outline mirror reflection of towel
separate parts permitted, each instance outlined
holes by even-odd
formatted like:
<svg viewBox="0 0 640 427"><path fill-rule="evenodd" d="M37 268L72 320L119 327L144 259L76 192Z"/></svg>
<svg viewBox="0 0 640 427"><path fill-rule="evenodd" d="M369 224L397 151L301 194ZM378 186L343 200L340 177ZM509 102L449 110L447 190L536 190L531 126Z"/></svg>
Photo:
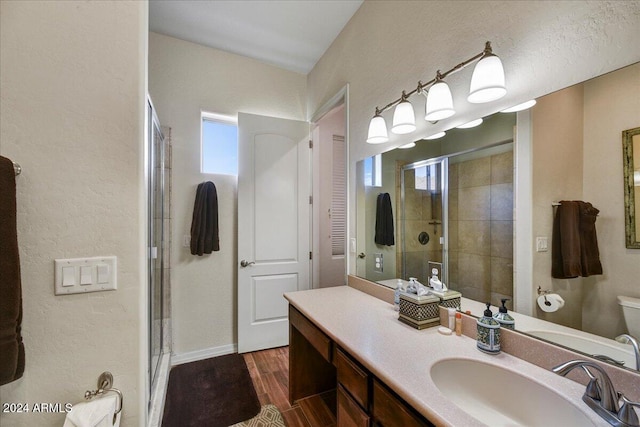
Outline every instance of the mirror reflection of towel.
<svg viewBox="0 0 640 427"><path fill-rule="evenodd" d="M213 251L219 251L218 205L216 185L209 181L198 185L194 206L191 228L191 242L190 246L191 254L201 256L205 253L209 254Z"/></svg>
<svg viewBox="0 0 640 427"><path fill-rule="evenodd" d="M391 201L389 193L380 193L377 198L376 215L375 238L375 243L381 245L391 246L395 244L394 237L394 228L392 208Z"/></svg>
<svg viewBox="0 0 640 427"><path fill-rule="evenodd" d="M602 274L602 266L600 261L595 224L599 210L587 202L579 201L561 201L554 218L552 242L552 277L562 279L580 277L585 277Z"/></svg>

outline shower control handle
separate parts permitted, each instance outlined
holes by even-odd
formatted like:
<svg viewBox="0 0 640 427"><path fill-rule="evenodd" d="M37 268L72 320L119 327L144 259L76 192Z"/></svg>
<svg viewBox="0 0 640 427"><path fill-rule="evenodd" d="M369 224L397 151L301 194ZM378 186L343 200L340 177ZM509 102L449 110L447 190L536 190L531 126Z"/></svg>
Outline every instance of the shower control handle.
<svg viewBox="0 0 640 427"><path fill-rule="evenodd" d="M251 265L255 264L255 262L248 262L245 260L241 260L240 265L240 266L244 268L245 267L247 267Z"/></svg>

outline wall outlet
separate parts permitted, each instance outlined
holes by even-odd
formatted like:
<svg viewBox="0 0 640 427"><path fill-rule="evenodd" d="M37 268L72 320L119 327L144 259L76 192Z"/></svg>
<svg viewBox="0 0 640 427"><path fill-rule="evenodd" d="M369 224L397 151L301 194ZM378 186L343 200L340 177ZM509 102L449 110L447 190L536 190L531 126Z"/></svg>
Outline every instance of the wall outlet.
<svg viewBox="0 0 640 427"><path fill-rule="evenodd" d="M383 254L381 253L374 253L374 272L382 273L383 271Z"/></svg>

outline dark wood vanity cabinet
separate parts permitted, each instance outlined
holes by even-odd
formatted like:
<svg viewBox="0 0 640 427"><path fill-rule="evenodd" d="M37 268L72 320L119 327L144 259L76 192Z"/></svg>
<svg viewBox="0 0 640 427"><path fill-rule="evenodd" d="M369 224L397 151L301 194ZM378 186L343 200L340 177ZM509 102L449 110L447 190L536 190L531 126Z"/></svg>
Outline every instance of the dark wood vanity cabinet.
<svg viewBox="0 0 640 427"><path fill-rule="evenodd" d="M289 309L290 329L290 340L289 397L292 404L301 399L335 389L337 405L335 410L338 427L367 427L371 426L394 427L425 427L433 425L398 397L395 393L358 362L355 357L340 347L292 305Z"/></svg>
<svg viewBox="0 0 640 427"><path fill-rule="evenodd" d="M375 425L387 427L425 427L433 425L419 415L410 407L395 396L393 392L377 380L373 380L373 394L372 417L375 421Z"/></svg>
<svg viewBox="0 0 640 427"><path fill-rule="evenodd" d="M368 427L370 424L370 417L351 397L345 390L342 385L339 384L337 388L337 425L343 427Z"/></svg>

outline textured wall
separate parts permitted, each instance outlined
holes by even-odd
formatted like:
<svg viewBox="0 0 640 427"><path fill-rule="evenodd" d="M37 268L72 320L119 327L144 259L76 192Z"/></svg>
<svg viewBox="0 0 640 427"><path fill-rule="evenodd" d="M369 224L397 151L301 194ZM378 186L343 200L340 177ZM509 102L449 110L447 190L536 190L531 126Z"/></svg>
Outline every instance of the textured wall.
<svg viewBox="0 0 640 427"><path fill-rule="evenodd" d="M162 125L172 128L172 242L172 298L173 352L179 354L232 345L237 342L237 181L236 177L200 174L200 110L235 116L242 112L300 120L306 120L305 99L306 80L304 75L284 70L239 56L151 32L149 39L149 90ZM212 180L217 187L219 208L220 251L200 257L191 255L188 248L182 246L183 236L189 234L196 188L200 182Z"/></svg>
<svg viewBox="0 0 640 427"><path fill-rule="evenodd" d="M17 178L18 234L21 261L24 316L23 331L26 353L26 370L23 378L0 389L1 402L46 403L76 403L83 400L85 390L95 388L98 376L107 369L113 373L115 386L121 389L125 397L123 426L144 425L146 361L144 306L144 190L142 172L146 62L147 8L144 2L24 2L2 1L0 8L1 153L21 163L24 172ZM118 258L118 291L54 297L54 258L90 257L115 254ZM65 414L35 413L10 415L0 412L1 426L61 426Z"/></svg>

